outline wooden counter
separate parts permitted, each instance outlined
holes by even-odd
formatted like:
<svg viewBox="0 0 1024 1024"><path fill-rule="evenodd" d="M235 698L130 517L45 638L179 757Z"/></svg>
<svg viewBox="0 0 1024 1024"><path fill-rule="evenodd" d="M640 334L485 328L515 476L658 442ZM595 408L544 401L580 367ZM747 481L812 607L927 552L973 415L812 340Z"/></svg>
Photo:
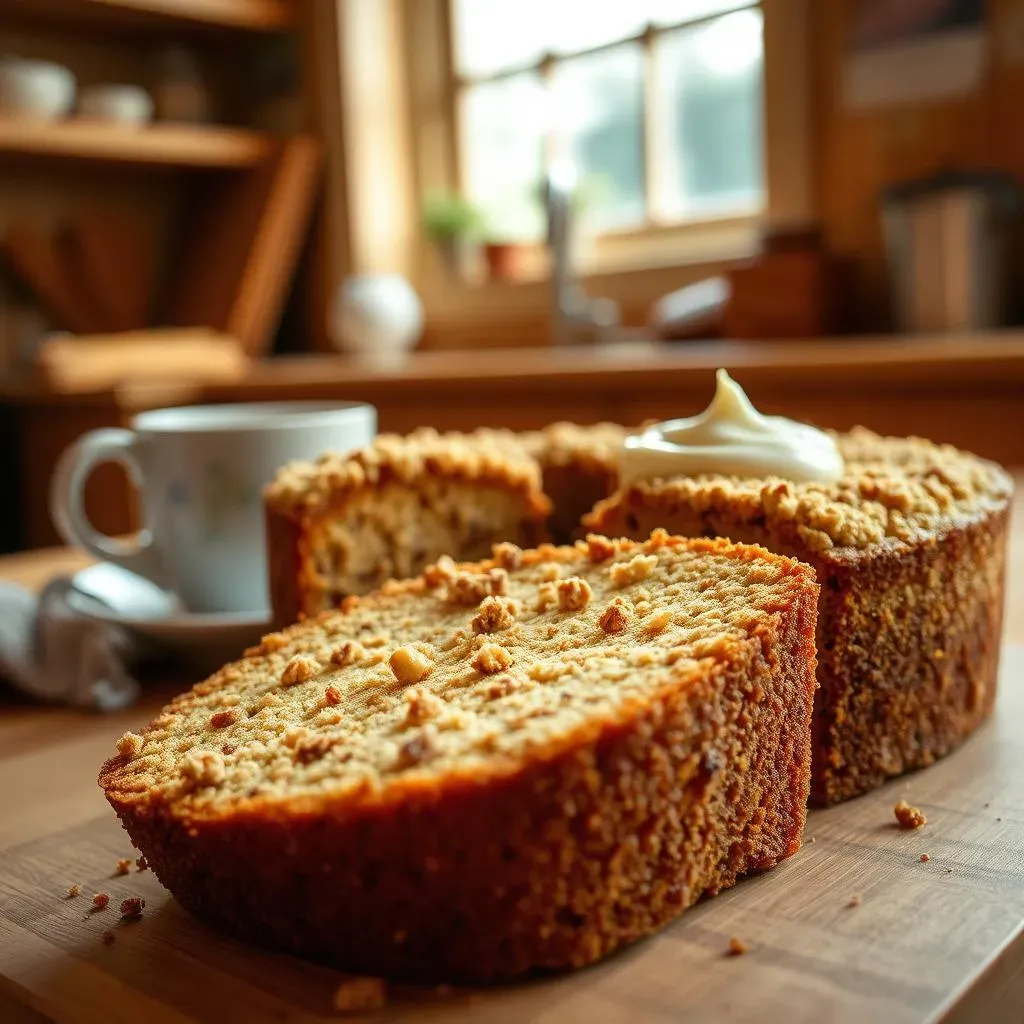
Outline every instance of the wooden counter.
<svg viewBox="0 0 1024 1024"><path fill-rule="evenodd" d="M426 352L388 363L320 356L282 358L256 365L246 378L228 386L131 385L77 396L49 394L24 382L6 389L21 434L22 484L28 514L23 541L33 548L57 542L45 509L49 474L61 449L82 431L101 425L127 424L135 412L164 405L297 399L366 401L378 407L381 430L407 431L421 425L460 430L485 425L527 430L561 418L587 423L605 419L631 424L645 419L691 415L705 406L712 394L714 369L728 367L760 409L844 430L860 422L884 433L921 435L952 443L1007 464L1024 463L1024 333L1010 333L932 338L871 338L789 342L720 342L667 345L636 342L616 347ZM89 494L89 505L99 528L120 533L133 524L122 478L112 469L101 471Z"/></svg>
<svg viewBox="0 0 1024 1024"><path fill-rule="evenodd" d="M434 994L399 990L391 1008L367 1021L483 1023L617 1021L658 1024L680 1021L896 1022L900 1024L1019 1024L1024 997L1024 906L1020 854L1024 844L1024 688L1024 647L1006 648L996 717L950 758L853 802L809 815L804 850L775 870L693 908L661 934L584 973L481 993L455 993L439 1001ZM106 716L0 701L0 1020L14 1024L75 1024L103 1020L212 1024L228 1020L327 1022L337 973L246 947L201 928L182 911L149 873L110 878L115 860L132 853L126 838L95 784L97 770L118 735L148 719L171 694L191 682L183 679L151 687L137 707ZM1005 636L1008 644L1024 645L1024 501L1017 499L1012 523ZM38 588L52 573L74 571L87 562L78 552L44 551L0 559L0 577ZM145 897L147 909L139 925L117 926L115 911L86 916L87 898L99 890ZM892 805L903 796L924 808L930 823L919 832L902 832L893 825ZM745 958L726 957L729 938L736 935L751 948ZM66 901L62 895L73 881L83 885L85 896ZM108 927L117 935L111 947L100 940Z"/></svg>

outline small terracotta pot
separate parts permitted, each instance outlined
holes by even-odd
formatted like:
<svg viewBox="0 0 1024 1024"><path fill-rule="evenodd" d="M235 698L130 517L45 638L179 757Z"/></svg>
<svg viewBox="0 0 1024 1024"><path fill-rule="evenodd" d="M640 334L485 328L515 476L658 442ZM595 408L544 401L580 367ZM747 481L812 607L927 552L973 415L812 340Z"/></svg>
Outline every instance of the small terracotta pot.
<svg viewBox="0 0 1024 1024"><path fill-rule="evenodd" d="M521 275L522 247L515 243L487 243L484 250L489 276L492 280L515 280Z"/></svg>

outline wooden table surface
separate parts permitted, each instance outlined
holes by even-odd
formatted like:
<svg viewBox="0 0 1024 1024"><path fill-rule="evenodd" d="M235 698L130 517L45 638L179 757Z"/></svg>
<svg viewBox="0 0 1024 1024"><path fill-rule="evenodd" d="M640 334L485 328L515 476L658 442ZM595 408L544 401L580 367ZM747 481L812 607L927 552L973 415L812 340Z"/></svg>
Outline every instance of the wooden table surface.
<svg viewBox="0 0 1024 1024"><path fill-rule="evenodd" d="M1024 1022L1024 649L1024 601L1024 500L1017 500L1010 547L1002 698L995 720L961 751L930 770L896 781L877 794L812 816L807 830L817 841L772 875L772 884L746 884L684 915L686 926L577 979L516 990L504 1002L477 996L451 1003L452 1019L471 1021L668 1021L671 1005L697 1008L687 1020L747 1020L758 1004L749 987L764 985L765 1022L794 994L790 1020L963 1021ZM58 888L91 857L106 858L127 844L95 785L96 772L118 734L145 721L183 681L154 687L134 708L105 716L31 705L0 696L0 912L15 895L27 899L8 863L23 850L37 851L40 862L31 880ZM6 957L32 939L29 931L15 935L0 913L0 1021L9 1022L132 1020L133 1016L105 1016L65 991L49 991L46 970L19 963L24 979L17 987L5 980ZM72 551L46 551L0 558L0 577L36 588L55 572L73 571L88 560ZM992 943L987 982L945 1017L939 1012L941 987L948 982L950 1000L972 980L963 974L968 960ZM905 793L925 806L933 822L921 833L901 833L890 826L891 803ZM177 909L162 915L167 962L186 972L197 958L174 945L189 924ZM842 988L864 1010L826 1018L806 1013L829 986ZM246 1020L321 1021L320 1012L291 1011L285 998ZM743 964L726 964L715 950L740 930L754 948ZM243 973L257 974L272 961L243 950L228 954L219 946L217 955ZM444 1012L421 1006L396 1010L402 1020L447 1019ZM139 876L148 900L170 901L151 876ZM79 949L71 940L45 946L51 955L62 950L78 964ZM107 979L103 990L114 998L132 979ZM179 1007L155 1020L198 1021ZM897 924L903 940L889 949L881 936ZM324 987L329 973L310 968L310 985ZM847 910L844 902L855 892L864 894L864 906ZM56 902L51 912L80 922L81 914L67 914ZM917 915L920 921L908 934L905 923ZM923 851L933 858L928 864L915 863ZM233 975L229 993L243 983ZM60 836L75 837L67 850Z"/></svg>

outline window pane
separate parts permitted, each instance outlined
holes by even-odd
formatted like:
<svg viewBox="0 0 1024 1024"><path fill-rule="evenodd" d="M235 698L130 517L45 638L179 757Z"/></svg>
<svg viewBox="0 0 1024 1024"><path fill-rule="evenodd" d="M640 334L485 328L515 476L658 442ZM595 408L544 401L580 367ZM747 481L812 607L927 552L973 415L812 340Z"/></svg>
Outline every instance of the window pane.
<svg viewBox="0 0 1024 1024"><path fill-rule="evenodd" d="M746 4L744 0L646 0L646 4L649 20L658 26L678 24L728 11L734 11L744 6L757 6L753 0Z"/></svg>
<svg viewBox="0 0 1024 1024"><path fill-rule="evenodd" d="M740 7L745 0L605 0L595 3L590 0L454 0L452 7L456 63L459 72L467 77L480 76L537 62L544 54L570 54L625 39L640 33L647 24L670 25Z"/></svg>
<svg viewBox="0 0 1024 1024"><path fill-rule="evenodd" d="M658 212L664 216L696 215L755 207L763 198L762 139L762 20L760 11L751 9L728 15L700 25L680 29L661 37L657 53L656 72L663 121L654 129L665 133L660 150L667 162L661 177L667 191Z"/></svg>
<svg viewBox="0 0 1024 1024"><path fill-rule="evenodd" d="M542 0L455 0L452 9L456 68L464 76L486 75L506 68L522 66L539 60L547 48L547 27L546 6Z"/></svg>
<svg viewBox="0 0 1024 1024"><path fill-rule="evenodd" d="M468 88L463 96L461 130L464 182L466 195L481 207L487 219L487 230L503 239L534 239L544 234L539 188L543 163L543 141L545 125L543 90L539 77L533 73L525 73Z"/></svg>
<svg viewBox="0 0 1024 1024"><path fill-rule="evenodd" d="M574 164L587 205L583 213L588 222L603 227L624 226L642 221L645 213L643 159L643 51L639 45L627 44L591 55L567 60L556 65L553 74L554 108L558 132Z"/></svg>

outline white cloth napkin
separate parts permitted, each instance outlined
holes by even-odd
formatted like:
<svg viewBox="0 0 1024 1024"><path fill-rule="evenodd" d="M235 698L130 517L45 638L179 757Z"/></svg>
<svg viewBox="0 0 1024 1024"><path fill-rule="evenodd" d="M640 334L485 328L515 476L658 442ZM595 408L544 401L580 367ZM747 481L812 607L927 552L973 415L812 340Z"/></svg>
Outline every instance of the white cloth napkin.
<svg viewBox="0 0 1024 1024"><path fill-rule="evenodd" d="M38 595L12 582L0 581L0 676L33 698L101 711L115 711L134 703L141 690L131 671L147 655L147 645L135 633L115 624L99 621L74 608L67 599L72 585L69 577L56 577ZM102 602L76 594L75 603L80 606L86 601Z"/></svg>

